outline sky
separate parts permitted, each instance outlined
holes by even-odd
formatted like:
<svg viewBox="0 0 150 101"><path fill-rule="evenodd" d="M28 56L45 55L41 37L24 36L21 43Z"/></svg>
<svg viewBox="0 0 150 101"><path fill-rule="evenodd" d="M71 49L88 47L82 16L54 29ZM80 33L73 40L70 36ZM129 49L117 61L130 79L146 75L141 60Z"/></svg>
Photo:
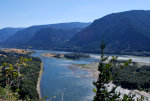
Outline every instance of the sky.
<svg viewBox="0 0 150 101"><path fill-rule="evenodd" d="M150 10L150 0L0 0L0 28L9 27L26 27L34 25L39 25L56 23L71 22L91 22L108 14L125 11L132 10Z"/></svg>

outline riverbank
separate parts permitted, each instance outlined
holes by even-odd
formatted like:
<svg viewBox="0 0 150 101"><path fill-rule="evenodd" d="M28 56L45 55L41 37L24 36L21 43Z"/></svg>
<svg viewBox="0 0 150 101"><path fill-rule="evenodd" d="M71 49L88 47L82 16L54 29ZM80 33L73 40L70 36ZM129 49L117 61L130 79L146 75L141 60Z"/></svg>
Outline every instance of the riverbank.
<svg viewBox="0 0 150 101"><path fill-rule="evenodd" d="M94 62L90 64L75 64L71 67L74 67L75 69L75 67L80 69L88 71L90 74L87 76L85 77L93 77L98 78L98 75L99 73L97 69L99 64L98 62ZM121 92L123 94L129 94L127 93L131 92L137 96L135 97L141 97L141 95L149 99L150 99L150 93L148 92L136 90L130 90L123 88L120 86L117 87L117 92ZM139 62L141 63L137 63L136 62L137 68L141 68L145 66L150 66L150 64L148 63L143 63ZM112 87L115 86L113 83L108 84Z"/></svg>
<svg viewBox="0 0 150 101"><path fill-rule="evenodd" d="M41 63L41 66L38 79L37 86L37 91L39 95L39 99L43 98L41 96L40 84L42 76L43 70L43 63Z"/></svg>
<svg viewBox="0 0 150 101"><path fill-rule="evenodd" d="M70 69L77 68L82 69L80 70L85 70L89 72L89 75L87 75L84 77L91 78L97 78L99 74L99 71L97 70L98 66L98 62L94 62L90 64L72 64L74 65L70 66Z"/></svg>
<svg viewBox="0 0 150 101"><path fill-rule="evenodd" d="M94 62L90 64L74 64L69 68L77 68L88 71L90 73L92 74L88 77L98 77L99 71L97 70L98 68L99 63L98 62ZM150 63L146 63L138 62L135 64L139 67L144 66L150 66Z"/></svg>
<svg viewBox="0 0 150 101"><path fill-rule="evenodd" d="M10 49L0 49L0 52L10 53L23 54L27 54L25 55L29 54L32 54L33 52L34 51L24 49L20 49L12 48Z"/></svg>

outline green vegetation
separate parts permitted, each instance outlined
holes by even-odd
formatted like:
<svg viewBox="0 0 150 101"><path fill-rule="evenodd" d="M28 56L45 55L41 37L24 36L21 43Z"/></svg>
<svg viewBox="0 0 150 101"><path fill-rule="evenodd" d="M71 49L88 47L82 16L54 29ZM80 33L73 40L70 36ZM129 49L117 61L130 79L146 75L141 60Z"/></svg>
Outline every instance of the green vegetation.
<svg viewBox="0 0 150 101"><path fill-rule="evenodd" d="M118 74L118 71L112 72L113 68L115 68L117 66L119 68L123 68L127 66L130 66L130 64L132 61L133 60L129 60L129 61L119 65L119 64L116 63L118 57L112 57L111 61L107 62L105 61L108 60L108 56L104 56L105 43L104 45L103 41L100 48L101 48L101 58L99 64L98 69L100 73L99 72L98 80L93 82L94 86L95 84L96 90L94 87L93 91L95 92L95 96L93 101L135 101L134 99L134 95L130 93L130 94L121 95L124 97L122 98L120 98L121 93L117 93L116 91L117 85L116 87L112 87L112 89L108 90L108 88L107 84L108 84L115 79ZM143 101L144 99L143 97L139 98L141 99L137 98L137 101Z"/></svg>
<svg viewBox="0 0 150 101"><path fill-rule="evenodd" d="M124 88L133 89L143 90L149 92L150 92L150 66L140 66L140 67L136 65L132 65L122 69L118 68L114 68L113 71L113 72L115 71L119 71L118 76L114 79L114 83L118 85L120 85Z"/></svg>
<svg viewBox="0 0 150 101"><path fill-rule="evenodd" d="M88 58L91 57L87 54L79 53L72 53L64 54L60 54L56 53L58 54L54 53L55 54L51 53L53 54L49 53L45 53L41 55L44 55L42 56L51 57L63 59L70 59L75 60L84 58Z"/></svg>
<svg viewBox="0 0 150 101"><path fill-rule="evenodd" d="M39 73L41 66L41 60L38 58L32 57L28 55L23 54L9 53L5 53L6 56L0 56L0 92L0 99L5 99L13 101L12 99L17 100L21 99L24 100L38 100L39 98L39 96L37 90L36 90Z"/></svg>
<svg viewBox="0 0 150 101"><path fill-rule="evenodd" d="M64 54L64 57L68 59L76 59L87 58L91 57L87 54L79 53L70 53L68 54Z"/></svg>

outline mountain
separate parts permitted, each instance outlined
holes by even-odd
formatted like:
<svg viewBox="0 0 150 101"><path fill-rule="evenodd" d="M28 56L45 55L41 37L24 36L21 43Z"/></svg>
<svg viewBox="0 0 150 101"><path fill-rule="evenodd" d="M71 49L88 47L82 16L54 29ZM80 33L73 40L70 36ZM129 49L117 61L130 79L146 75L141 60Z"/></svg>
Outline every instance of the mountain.
<svg viewBox="0 0 150 101"><path fill-rule="evenodd" d="M30 40L26 43L23 46L27 47L32 46L32 48L41 49L52 49L56 48L61 47L67 42L77 33L82 30L81 29L81 28L64 29L51 28L44 28L46 29L42 29L37 32L34 36L35 37L30 38L32 39Z"/></svg>
<svg viewBox="0 0 150 101"><path fill-rule="evenodd" d="M146 51L150 52L150 11L138 10L131 10L133 11L129 11L123 12L110 14L103 17L94 21L91 25L84 29L80 32L75 35L66 45L66 47L74 47L74 49L80 49L80 50L88 52L93 51L98 52L99 50L100 43L103 39L106 42L107 46L107 47L106 51L109 52L113 53L128 52L142 52Z"/></svg>
<svg viewBox="0 0 150 101"><path fill-rule="evenodd" d="M9 37L15 34L17 31L22 30L24 29L22 28L2 28L4 29L0 29L0 42L4 41L5 40Z"/></svg>
<svg viewBox="0 0 150 101"><path fill-rule="evenodd" d="M91 23L89 21L89 23L75 22L71 22L69 23L62 23L52 24L48 25L52 28L65 29L79 28L84 28L90 25Z"/></svg>
<svg viewBox="0 0 150 101"><path fill-rule="evenodd" d="M96 20L91 24L92 23L77 23L79 22L71 23L66 23L56 24L46 25L32 26L25 29L17 32L6 40L7 41L2 42L1 45L7 47L25 47L32 46L33 48L48 49L60 50L75 51L86 52L99 53L100 51L100 43L103 39L105 41L107 45L106 50L107 53L126 53L124 54L133 53L140 53L149 54L150 56L150 46L149 48L150 42L150 11L140 10L133 10L131 11L121 12L117 13L113 13Z"/></svg>
<svg viewBox="0 0 150 101"><path fill-rule="evenodd" d="M1 43L1 46L6 47L21 47L21 46L26 44L26 43L32 39L33 36L34 38L35 33L42 29L47 28L53 28L64 29L79 28L83 28L87 27L90 23L84 23L76 22L72 22L70 23L60 23L56 24L42 25L32 26L27 28L23 30L21 30L17 32L12 36L10 37L6 40Z"/></svg>

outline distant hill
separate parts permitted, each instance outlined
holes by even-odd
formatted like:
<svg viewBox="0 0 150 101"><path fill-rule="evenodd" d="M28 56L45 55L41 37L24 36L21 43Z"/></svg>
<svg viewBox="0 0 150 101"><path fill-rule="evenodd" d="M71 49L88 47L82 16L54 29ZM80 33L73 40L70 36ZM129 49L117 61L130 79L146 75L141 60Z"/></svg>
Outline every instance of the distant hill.
<svg viewBox="0 0 150 101"><path fill-rule="evenodd" d="M24 47L32 46L33 48L46 49L60 50L73 51L83 52L100 53L100 43L103 39L106 42L107 46L106 51L107 53L124 54L130 54L130 53L138 55L142 53L143 54L144 53L145 55L150 54L150 11L138 10L131 10L133 11L129 11L117 13L113 13L96 20L92 23L81 23L77 22L73 23L66 23L56 24L46 25L32 26L25 29L17 32L6 40L1 43L2 46L9 47L21 47L26 48Z"/></svg>
<svg viewBox="0 0 150 101"><path fill-rule="evenodd" d="M42 25L32 26L25 29L17 32L12 36L10 37L6 40L1 43L1 46L8 47L22 47L22 45L24 45L34 37L35 33L42 29L47 28L53 28L64 29L79 28L83 28L87 27L90 23L84 23L76 22L73 22L69 23L60 23L56 24Z"/></svg>
<svg viewBox="0 0 150 101"><path fill-rule="evenodd" d="M89 23L75 22L71 22L69 23L62 23L52 24L48 25L52 28L65 29L79 28L84 28L90 25L91 23L89 21Z"/></svg>
<svg viewBox="0 0 150 101"><path fill-rule="evenodd" d="M77 33L82 30L81 29L81 28L64 29L51 28L44 28L46 29L42 29L37 32L34 36L35 37L30 38L32 39L30 40L22 46L28 47L31 46L32 48L41 49L50 49L61 47L67 42Z"/></svg>
<svg viewBox="0 0 150 101"><path fill-rule="evenodd" d="M132 11L128 11L119 13L115 13L105 16L102 18L96 20L89 26L78 33L70 40L66 46L67 47L73 47L78 51L77 49L79 49L83 51L89 52L93 51L98 52L99 50L100 42L101 42L103 38L104 40L107 44L107 52L111 53L130 52L142 52L146 51L150 52L150 11L138 10L134 10Z"/></svg>
<svg viewBox="0 0 150 101"><path fill-rule="evenodd" d="M24 29L22 28L8 28L10 27L6 28L0 29L0 42L1 42L5 40L9 37L15 34L17 31L22 30Z"/></svg>

